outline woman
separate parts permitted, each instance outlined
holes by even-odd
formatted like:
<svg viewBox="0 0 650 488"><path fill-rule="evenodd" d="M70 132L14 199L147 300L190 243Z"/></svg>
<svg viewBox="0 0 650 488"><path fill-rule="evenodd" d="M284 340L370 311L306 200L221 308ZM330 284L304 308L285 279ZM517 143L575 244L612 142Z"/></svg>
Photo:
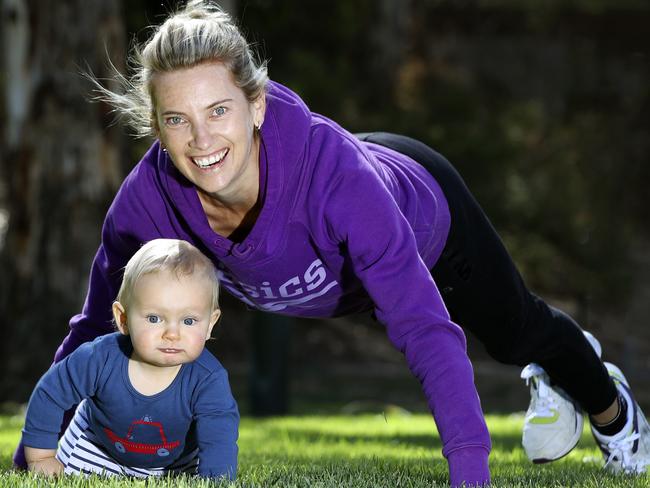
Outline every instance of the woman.
<svg viewBox="0 0 650 488"><path fill-rule="evenodd" d="M110 306L116 294L123 266L143 243L159 237L186 239L212 258L226 289L249 305L267 311L296 316L327 317L370 310L385 327L391 342L404 353L411 371L419 378L440 432L452 486L489 484L488 456L490 443L459 324L475 333L497 360L522 366L533 361L541 366L527 368L533 396L523 435L526 452L536 461L556 459L573 448L582 429L580 405L591 414L593 423L615 425L597 439L617 469L636 470L647 463L649 446L615 434L634 422L636 436L647 424L622 379L616 384L574 320L529 293L494 230L454 169L436 152L414 140L384 133L355 137L327 118L311 112L294 92L267 79L266 66L255 64L248 45L226 14L199 1L190 1L183 10L169 17L137 54L140 69L123 96L103 89L105 97L125 115L141 134L154 133L158 138L124 182L105 218L101 245L94 260L87 299L82 313L71 320L71 331L57 352L58 361L84 342L111 331Z"/></svg>

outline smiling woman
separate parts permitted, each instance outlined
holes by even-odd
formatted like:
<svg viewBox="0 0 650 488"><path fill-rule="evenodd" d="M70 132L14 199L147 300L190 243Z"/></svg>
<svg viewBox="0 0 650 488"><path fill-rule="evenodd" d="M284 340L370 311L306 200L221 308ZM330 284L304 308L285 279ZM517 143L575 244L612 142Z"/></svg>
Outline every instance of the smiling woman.
<svg viewBox="0 0 650 488"><path fill-rule="evenodd" d="M223 63L204 63L196 66L180 70L155 74L151 81L155 125L154 129L160 140L162 148L167 151L175 166L200 192L199 197L212 227L217 232L222 229L220 212L227 207L232 210L241 210L241 219L257 201L259 190L259 158L260 140L256 128L261 127L265 109L265 97L261 95L252 102L248 101L243 91L235 85L232 74Z"/></svg>
<svg viewBox="0 0 650 488"><path fill-rule="evenodd" d="M607 466L628 472L640 472L650 461L650 430L622 375L614 366L606 366L574 320L530 292L485 214L451 164L437 152L412 138L383 133L354 135L326 117L312 112L298 95L281 84L267 79L265 64L256 64L248 45L228 16L210 3L193 0L158 27L142 49L136 50L137 71L123 95L104 90L104 98L125 114L138 133L151 133L158 137L124 182L107 214L83 312L70 320L71 331L56 355L58 361L88 339L108 332L109 315L123 266L142 244L159 237L182 239L194 244L213 261L225 289L251 307L293 316L332 317L362 312L371 314L384 325L389 339L405 356L411 371L420 381L439 430L452 486L489 484L488 455L491 447L460 325L473 332L497 361L523 366L530 362L531 404L525 423L523 443L528 456L537 463L564 457L576 444L582 431L582 407L590 414L596 440L609 457Z"/></svg>

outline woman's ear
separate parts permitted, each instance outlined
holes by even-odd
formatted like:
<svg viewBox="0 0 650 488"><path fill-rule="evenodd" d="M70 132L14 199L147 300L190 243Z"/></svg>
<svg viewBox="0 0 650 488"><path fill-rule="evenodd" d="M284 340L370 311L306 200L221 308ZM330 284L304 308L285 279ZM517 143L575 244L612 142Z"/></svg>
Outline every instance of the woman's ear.
<svg viewBox="0 0 650 488"><path fill-rule="evenodd" d="M266 104L266 94L263 90L262 93L252 102L253 114L253 122L255 126L259 131L263 123L265 118Z"/></svg>
<svg viewBox="0 0 650 488"><path fill-rule="evenodd" d="M210 339L212 330L221 316L221 312L220 309L215 309L212 313L210 317L210 325L207 332L206 340Z"/></svg>
<svg viewBox="0 0 650 488"><path fill-rule="evenodd" d="M128 335L127 317L126 314L125 309L121 303L117 301L115 301L112 306L112 309L115 323L120 333Z"/></svg>

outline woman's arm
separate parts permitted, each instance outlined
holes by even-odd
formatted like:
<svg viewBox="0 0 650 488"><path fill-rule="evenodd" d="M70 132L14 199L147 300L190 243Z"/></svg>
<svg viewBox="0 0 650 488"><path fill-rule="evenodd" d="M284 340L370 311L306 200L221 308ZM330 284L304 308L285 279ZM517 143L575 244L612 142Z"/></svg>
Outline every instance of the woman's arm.
<svg viewBox="0 0 650 488"><path fill-rule="evenodd" d="M55 355L55 362L61 360L82 344L93 340L97 337L115 331L112 321L111 306L117 295L121 281L124 267L132 255L147 241L161 237L177 237L173 235L164 235L166 211L163 207L160 186L157 182L156 167L156 156L159 144L155 143L124 181L107 212L102 228L100 245L92 263L86 298L81 312L70 319L70 331L59 347Z"/></svg>
<svg viewBox="0 0 650 488"><path fill-rule="evenodd" d="M137 250L141 244L155 238L162 237L170 226L163 218L166 214L156 172L157 165L156 158L159 151L158 143L154 143L143 159L126 178L107 213L102 230L102 241L92 263L87 294L82 311L70 319L70 330L56 352L54 360L57 364L83 344L103 335L115 331L112 321L111 306L117 295L122 276L122 271L128 260ZM21 443L19 444L13 458L14 464L20 468L27 468ZM66 417L66 421L59 425L59 430L65 429L70 418ZM166 237L177 237L172 231Z"/></svg>
<svg viewBox="0 0 650 488"><path fill-rule="evenodd" d="M55 362L60 361L82 344L93 340L99 336L115 331L112 319L111 306L117 295L121 281L122 270L128 260L138 249L139 241L128 235L122 235L121 231L115 226L113 213L109 213L105 220L102 231L102 242L94 258L91 268L87 293L82 312L72 317L70 321L70 331L61 344L55 354Z"/></svg>
<svg viewBox="0 0 650 488"><path fill-rule="evenodd" d="M354 271L375 304L375 312L378 320L385 325L390 340L405 356L412 372L420 380L443 442L443 453L448 459L452 484L485 482L489 480L487 460L491 444L474 383L472 367L466 353L465 337L461 329L452 322L429 271L419 255L414 234L391 194L369 165L359 161L364 155L342 145L341 157L347 160L330 184L331 191L324 199L327 203L324 213L324 219L332 240L341 244L348 255Z"/></svg>

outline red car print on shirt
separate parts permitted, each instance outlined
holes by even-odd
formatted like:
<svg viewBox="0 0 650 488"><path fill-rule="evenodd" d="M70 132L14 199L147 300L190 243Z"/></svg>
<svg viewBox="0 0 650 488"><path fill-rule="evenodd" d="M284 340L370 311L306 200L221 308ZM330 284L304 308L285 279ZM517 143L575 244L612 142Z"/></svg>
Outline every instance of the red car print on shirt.
<svg viewBox="0 0 650 488"><path fill-rule="evenodd" d="M171 450L172 450L180 445L180 441L168 442L164 433L163 427L160 422L151 422L143 420L137 420L132 422L125 438L121 438L106 427L104 429L105 433L113 444L116 450L121 453L132 452L147 454L154 454L163 457L168 456ZM147 444L134 442L130 440L132 436L133 430L136 425L141 425L157 427L159 431L162 443L160 444Z"/></svg>

